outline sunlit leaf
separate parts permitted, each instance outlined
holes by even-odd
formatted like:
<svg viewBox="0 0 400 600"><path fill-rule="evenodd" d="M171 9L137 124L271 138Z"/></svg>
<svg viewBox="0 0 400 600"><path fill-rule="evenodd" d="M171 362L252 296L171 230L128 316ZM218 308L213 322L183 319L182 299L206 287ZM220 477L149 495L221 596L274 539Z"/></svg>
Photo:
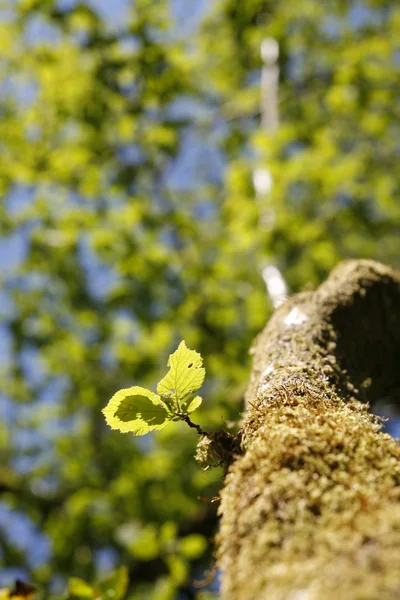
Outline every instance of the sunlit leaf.
<svg viewBox="0 0 400 600"><path fill-rule="evenodd" d="M143 435L154 430L160 429L166 425L169 421L170 417L159 396L144 388L137 386L118 391L111 399L107 405L102 411L105 416L107 424L111 427L124 433L131 432L137 435Z"/></svg>
<svg viewBox="0 0 400 600"><path fill-rule="evenodd" d="M186 396L198 390L201 386L204 380L205 374L205 370L202 366L203 361L201 355L195 351L188 348L183 340L175 352L171 354L168 361L169 371L165 377L160 381L157 387L157 392L162 396L175 398L178 402Z"/></svg>

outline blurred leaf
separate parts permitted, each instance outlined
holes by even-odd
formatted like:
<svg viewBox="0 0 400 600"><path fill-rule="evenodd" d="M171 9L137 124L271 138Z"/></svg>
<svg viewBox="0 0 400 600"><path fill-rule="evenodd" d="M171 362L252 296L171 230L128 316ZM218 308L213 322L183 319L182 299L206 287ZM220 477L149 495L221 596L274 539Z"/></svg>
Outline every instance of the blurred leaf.
<svg viewBox="0 0 400 600"><path fill-rule="evenodd" d="M183 555L189 560L196 559L200 558L204 553L207 547L207 542L203 535L197 534L192 534L182 539L180 543L180 548Z"/></svg>
<svg viewBox="0 0 400 600"><path fill-rule="evenodd" d="M75 600L89 598L94 598L97 596L95 590L84 581L82 579L73 577L68 580L68 599Z"/></svg>
<svg viewBox="0 0 400 600"><path fill-rule="evenodd" d="M137 559L145 561L154 559L158 555L159 549L159 543L157 531L153 525L149 524L142 529L135 539L132 539L129 545L129 548L132 553Z"/></svg>
<svg viewBox="0 0 400 600"><path fill-rule="evenodd" d="M113 572L106 578L101 581L97 586L101 593L102 598L105 600L122 600L127 590L128 584L128 571L126 567L121 567Z"/></svg>
<svg viewBox="0 0 400 600"><path fill-rule="evenodd" d="M170 571L170 575L173 581L177 585L181 585L186 582L188 575L188 567L186 561L177 555L174 555L167 557L166 561L168 565Z"/></svg>

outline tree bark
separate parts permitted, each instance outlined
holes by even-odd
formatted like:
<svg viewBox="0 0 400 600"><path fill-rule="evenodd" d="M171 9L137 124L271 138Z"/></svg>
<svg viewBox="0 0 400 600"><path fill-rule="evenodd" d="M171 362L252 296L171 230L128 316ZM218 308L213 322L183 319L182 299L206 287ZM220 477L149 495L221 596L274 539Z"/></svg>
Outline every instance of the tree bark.
<svg viewBox="0 0 400 600"><path fill-rule="evenodd" d="M221 496L221 523L218 544L218 559L222 574L222 597L226 600L382 600L400 598L400 447L396 440L381 431L381 422L368 411L368 404L384 397L400 404L400 273L373 261L343 262L316 291L301 293L293 297L277 310L253 346L254 364L246 399L246 410L241 428L243 453L229 469Z"/></svg>

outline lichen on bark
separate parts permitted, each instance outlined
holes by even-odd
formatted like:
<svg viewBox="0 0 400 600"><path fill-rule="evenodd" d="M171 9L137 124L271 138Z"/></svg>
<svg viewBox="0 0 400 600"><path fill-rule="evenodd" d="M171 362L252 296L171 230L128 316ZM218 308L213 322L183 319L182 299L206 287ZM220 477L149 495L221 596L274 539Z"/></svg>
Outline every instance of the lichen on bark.
<svg viewBox="0 0 400 600"><path fill-rule="evenodd" d="M299 293L277 310L253 346L254 364L246 399L247 406L240 432L243 452L230 467L221 496L221 523L218 541L218 560L222 573L222 595L225 600L382 600L400 598L400 447L396 440L381 431L381 422L368 411L368 404L384 396L400 402L395 396L400 387L400 273L375 262L363 260L342 263L316 291Z"/></svg>

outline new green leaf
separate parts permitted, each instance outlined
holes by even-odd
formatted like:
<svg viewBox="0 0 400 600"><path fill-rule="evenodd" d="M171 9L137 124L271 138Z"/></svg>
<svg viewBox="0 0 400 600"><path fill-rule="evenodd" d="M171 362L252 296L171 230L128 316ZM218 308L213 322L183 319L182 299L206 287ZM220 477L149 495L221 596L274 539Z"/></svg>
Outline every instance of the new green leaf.
<svg viewBox="0 0 400 600"><path fill-rule="evenodd" d="M174 398L177 402L180 409L180 401L200 388L204 380L205 374L205 370L202 366L202 358L200 354L195 351L188 348L183 340L175 352L170 355L168 362L169 371L165 377L160 381L157 387L157 392L162 396L169 398Z"/></svg>
<svg viewBox="0 0 400 600"><path fill-rule="evenodd" d="M202 399L200 396L196 396L188 405L186 409L187 413L190 413L197 409L201 404L202 403Z"/></svg>
<svg viewBox="0 0 400 600"><path fill-rule="evenodd" d="M113 396L107 405L102 411L105 416L106 421L111 428L116 429L122 432L131 432L137 435L143 435L152 431L163 428L171 419L171 415L166 409L159 396L148 390L137 386L120 390Z"/></svg>

